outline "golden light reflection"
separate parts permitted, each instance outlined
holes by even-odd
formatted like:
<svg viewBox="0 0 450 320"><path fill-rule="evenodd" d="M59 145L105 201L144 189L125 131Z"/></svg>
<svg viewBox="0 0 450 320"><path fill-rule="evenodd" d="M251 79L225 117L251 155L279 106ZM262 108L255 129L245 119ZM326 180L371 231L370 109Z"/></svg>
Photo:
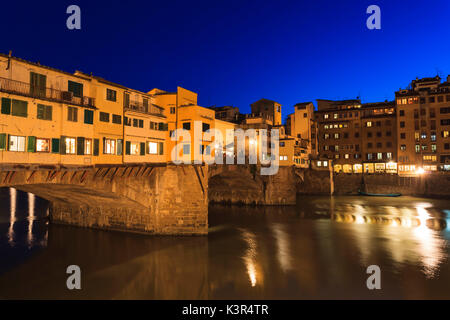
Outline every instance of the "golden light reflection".
<svg viewBox="0 0 450 320"><path fill-rule="evenodd" d="M256 236L255 234L244 229L239 229L242 233L242 237L244 241L245 241L247 245L247 249L244 256L242 258L244 261L246 267L250 282L252 287L255 287L258 281L261 282L262 279L261 272L258 272L258 266L256 258L257 254L257 247Z"/></svg>
<svg viewBox="0 0 450 320"><path fill-rule="evenodd" d="M33 241L33 225L35 217L35 195L31 193L28 193L28 234L27 239L29 246L31 246Z"/></svg>
<svg viewBox="0 0 450 320"><path fill-rule="evenodd" d="M439 237L436 231L430 228L428 222L433 220L427 209L429 206L420 203L416 208L420 225L416 228L413 229L413 233L417 239L418 245L422 259L422 262L425 269L425 274L432 279L435 275L440 263L445 257L443 249L445 248L445 241Z"/></svg>
<svg viewBox="0 0 450 320"><path fill-rule="evenodd" d="M389 206L382 207L387 214L370 214L365 211L364 207L358 206L354 206L352 213L338 213L333 215L332 219L337 222L355 224L356 240L362 255L363 260L367 260L370 247L366 240L370 238L366 233L370 230L357 225L366 225L373 224L383 226L382 228L371 230L370 233L377 232L383 237L386 250L390 253L393 260L401 265L408 261L422 266L423 271L428 278L433 278L437 273L440 264L446 257L445 249L446 243L439 232L447 227L447 221L438 215L433 216L429 211L433 204L425 202L415 204L414 209Z"/></svg>
<svg viewBox="0 0 450 320"><path fill-rule="evenodd" d="M274 224L272 227L277 246L277 258L281 268L284 273L292 269L292 259L290 251L289 241L288 234L284 228L284 226L280 224Z"/></svg>
<svg viewBox="0 0 450 320"><path fill-rule="evenodd" d="M9 189L10 193L10 224L8 232L8 241L11 246L14 246L14 235L15 237L14 229L14 225L16 221L16 209L17 197L17 193L16 189L12 188Z"/></svg>

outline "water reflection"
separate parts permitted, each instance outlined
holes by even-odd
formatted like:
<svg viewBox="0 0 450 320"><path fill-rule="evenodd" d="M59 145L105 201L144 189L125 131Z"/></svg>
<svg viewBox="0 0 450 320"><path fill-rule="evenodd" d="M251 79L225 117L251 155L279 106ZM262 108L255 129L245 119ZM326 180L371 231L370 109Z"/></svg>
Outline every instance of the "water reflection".
<svg viewBox="0 0 450 320"><path fill-rule="evenodd" d="M240 228L242 235L242 239L247 243L247 249L244 254L242 258L246 267L250 282L252 287L253 287L257 284L257 280L261 284L262 281L261 272L258 272L257 253L257 247L256 236L255 234L244 229Z"/></svg>
<svg viewBox="0 0 450 320"><path fill-rule="evenodd" d="M12 188L9 188L10 202L10 217L9 224L8 237L8 241L11 246L14 246L14 235L15 237L14 230L14 225L16 221L16 211L17 197L17 193L16 189Z"/></svg>
<svg viewBox="0 0 450 320"><path fill-rule="evenodd" d="M24 193L8 190L4 195L11 205L0 212L0 256L8 258L0 261L0 298L167 299L237 299L386 298L450 298L450 291L447 287L450 282L449 247L450 233L448 227L450 201L409 198L379 199L360 197L304 197L299 199L297 207L245 207L211 206L209 210L210 233L208 237L151 237L53 225L47 226L43 219L47 214L47 208L40 199ZM66 266L77 263L82 268L85 280L82 292L70 292L64 289ZM382 292L374 292L366 289L366 267L372 264L380 265L383 275ZM15 260L13 267L5 269L2 264Z"/></svg>
<svg viewBox="0 0 450 320"><path fill-rule="evenodd" d="M272 229L277 246L277 258L280 265L281 269L285 272L289 271L292 267L292 261L289 242L289 233L285 230L285 226L281 224L276 223L272 225Z"/></svg>
<svg viewBox="0 0 450 320"><path fill-rule="evenodd" d="M427 278L431 278L435 277L440 265L447 257L447 241L443 239L439 231L444 230L447 226L446 219L441 218L439 212L433 215L428 211L432 209L432 204L428 202L421 202L414 204L413 208L404 207L386 206L383 207L385 214L381 214L376 212L370 212L367 207L365 208L359 205L353 205L352 213L336 213L332 214L332 219L337 222L354 224L359 225L364 224L385 226L381 229L373 230L359 227L354 229L361 256L365 264L367 264L371 248L372 237L366 233L369 232L378 231L381 236L385 239L384 246L399 266L407 261L420 264L423 268L423 272Z"/></svg>
<svg viewBox="0 0 450 320"><path fill-rule="evenodd" d="M28 218L27 216L28 222L28 236L27 241L28 239L28 245L31 246L33 242L33 225L35 217L34 208L35 210L35 195L30 193L28 193Z"/></svg>

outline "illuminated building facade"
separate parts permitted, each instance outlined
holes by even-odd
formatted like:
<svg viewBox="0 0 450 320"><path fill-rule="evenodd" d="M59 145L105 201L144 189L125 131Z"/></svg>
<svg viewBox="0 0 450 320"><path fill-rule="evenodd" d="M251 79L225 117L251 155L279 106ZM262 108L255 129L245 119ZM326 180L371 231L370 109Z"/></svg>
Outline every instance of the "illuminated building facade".
<svg viewBox="0 0 450 320"><path fill-rule="evenodd" d="M395 93L398 112L397 120L398 132L397 138L398 142L399 174L405 175L412 174L419 170L430 171L450 171L450 75L446 82L441 82L441 77L437 76L433 78L425 78L413 80L407 89L400 90Z"/></svg>

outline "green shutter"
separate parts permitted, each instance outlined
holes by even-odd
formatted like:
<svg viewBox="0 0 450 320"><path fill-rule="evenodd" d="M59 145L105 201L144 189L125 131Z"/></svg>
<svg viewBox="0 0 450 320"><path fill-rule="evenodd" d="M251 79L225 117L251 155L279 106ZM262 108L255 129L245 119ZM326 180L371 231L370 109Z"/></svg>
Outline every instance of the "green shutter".
<svg viewBox="0 0 450 320"><path fill-rule="evenodd" d="M117 142L117 155L122 155L123 153L123 141L122 139L118 139Z"/></svg>
<svg viewBox="0 0 450 320"><path fill-rule="evenodd" d="M4 114L11 114L11 99L7 98L2 98L1 105L1 113Z"/></svg>
<svg viewBox="0 0 450 320"><path fill-rule="evenodd" d="M83 137L77 137L77 155L84 155L84 148L85 138Z"/></svg>
<svg viewBox="0 0 450 320"><path fill-rule="evenodd" d="M98 156L99 154L99 139L94 139L94 146L93 150L94 156Z"/></svg>
<svg viewBox="0 0 450 320"><path fill-rule="evenodd" d="M145 155L145 142L141 142L140 145L140 155Z"/></svg>
<svg viewBox="0 0 450 320"><path fill-rule="evenodd" d="M27 151L30 152L35 152L36 150L36 137L32 136L29 136L28 138Z"/></svg>
<svg viewBox="0 0 450 320"><path fill-rule="evenodd" d="M45 106L40 104L38 104L37 107L37 118L40 119L45 119Z"/></svg>
<svg viewBox="0 0 450 320"><path fill-rule="evenodd" d="M66 138L65 136L61 136L60 141L60 154L66 154L66 143L65 138Z"/></svg>
<svg viewBox="0 0 450 320"><path fill-rule="evenodd" d="M159 154L162 155L164 154L164 144L163 142L159 142Z"/></svg>
<svg viewBox="0 0 450 320"><path fill-rule="evenodd" d="M126 155L130 155L131 151L131 143L130 141L126 141Z"/></svg>
<svg viewBox="0 0 450 320"><path fill-rule="evenodd" d="M6 135L5 133L1 133L0 136L0 150L5 150L6 148Z"/></svg>
<svg viewBox="0 0 450 320"><path fill-rule="evenodd" d="M60 140L57 138L52 138L52 153L59 153L60 149Z"/></svg>
<svg viewBox="0 0 450 320"><path fill-rule="evenodd" d="M69 80L68 83L68 91L74 93L72 94L76 97L82 97L83 95L83 84L75 82Z"/></svg>
<svg viewBox="0 0 450 320"><path fill-rule="evenodd" d="M17 100L13 99L12 102L12 115L17 116L23 117L27 117L27 105L28 105L27 101Z"/></svg>
<svg viewBox="0 0 450 320"><path fill-rule="evenodd" d="M52 120L52 106L46 106L45 111L45 112L44 116L46 120Z"/></svg>
<svg viewBox="0 0 450 320"><path fill-rule="evenodd" d="M93 124L93 121L94 115L92 110L85 110L84 115L84 123L89 124Z"/></svg>

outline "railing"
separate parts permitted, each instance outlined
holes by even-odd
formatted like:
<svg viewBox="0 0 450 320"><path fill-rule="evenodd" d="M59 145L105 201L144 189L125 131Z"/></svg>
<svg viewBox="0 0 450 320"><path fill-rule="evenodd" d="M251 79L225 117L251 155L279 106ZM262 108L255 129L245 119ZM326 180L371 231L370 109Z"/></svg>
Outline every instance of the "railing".
<svg viewBox="0 0 450 320"><path fill-rule="evenodd" d="M150 103L148 104L144 104L143 102L130 100L128 103L125 103L124 108L125 110L136 111L149 114L160 116L164 116L164 109L156 106Z"/></svg>
<svg viewBox="0 0 450 320"><path fill-rule="evenodd" d="M42 99L55 101L63 103L73 104L82 106L95 107L95 99L93 98L84 96L80 97L73 96L73 92L63 91L51 88L44 88L36 87L24 82L3 78L0 77L0 91L10 93Z"/></svg>

